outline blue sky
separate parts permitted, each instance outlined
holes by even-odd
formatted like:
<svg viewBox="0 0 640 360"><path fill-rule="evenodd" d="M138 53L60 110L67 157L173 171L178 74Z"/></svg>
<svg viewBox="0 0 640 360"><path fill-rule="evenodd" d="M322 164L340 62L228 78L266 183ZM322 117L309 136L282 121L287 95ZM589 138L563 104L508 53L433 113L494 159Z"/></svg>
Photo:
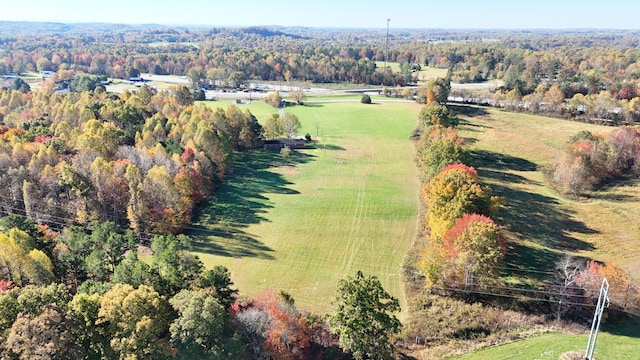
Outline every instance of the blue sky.
<svg viewBox="0 0 640 360"><path fill-rule="evenodd" d="M501 28L516 29L547 28L551 29L574 28L640 29L640 0L554 0L533 0L529 1L507 0L474 1L470 0L384 0L314 0L239 0L97 0L1 0L0 20L75 22L101 22L134 24L153 23L173 25L241 26L254 25L271 25L329 27L356 27L385 28L387 18L391 19L390 28Z"/></svg>

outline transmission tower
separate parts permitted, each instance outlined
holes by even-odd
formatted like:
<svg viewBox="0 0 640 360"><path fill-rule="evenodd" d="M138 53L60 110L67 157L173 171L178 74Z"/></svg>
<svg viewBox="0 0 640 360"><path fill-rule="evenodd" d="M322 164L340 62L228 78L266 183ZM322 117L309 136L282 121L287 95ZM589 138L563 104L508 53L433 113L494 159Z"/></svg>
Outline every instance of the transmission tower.
<svg viewBox="0 0 640 360"><path fill-rule="evenodd" d="M606 278L604 278L601 287L597 305L595 309L594 316L589 337L585 354L585 359L589 360L593 360L593 356L596 344L597 337L598 333L603 312L606 307L608 307L610 301L608 297L609 284Z"/></svg>

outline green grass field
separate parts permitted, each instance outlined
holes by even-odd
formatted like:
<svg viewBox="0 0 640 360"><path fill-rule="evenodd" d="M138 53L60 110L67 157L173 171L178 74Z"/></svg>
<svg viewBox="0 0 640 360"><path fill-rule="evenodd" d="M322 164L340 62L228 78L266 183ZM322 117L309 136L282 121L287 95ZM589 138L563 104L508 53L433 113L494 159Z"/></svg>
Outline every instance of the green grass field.
<svg viewBox="0 0 640 360"><path fill-rule="evenodd" d="M461 107L457 109L467 113L459 128L461 136L467 138L482 180L493 188L494 193L505 197L507 203L497 220L504 227L509 246L507 257L508 266L524 269L549 270L553 268L553 263L565 252L602 261L613 260L636 276L640 275L640 202L640 190L637 180L614 184L609 188L600 190L588 199L572 201L558 195L548 186L540 169L553 163L557 152L570 136L583 129L598 133L608 132L612 128L525 114L509 113L494 109Z"/></svg>
<svg viewBox="0 0 640 360"><path fill-rule="evenodd" d="M196 226L201 229L195 233L194 249L208 267L221 264L230 269L233 280L243 295L252 295L268 287L291 292L300 308L320 313L331 311L337 282L358 270L378 276L386 289L404 302L400 276L400 264L416 235L419 185L413 159L414 147L407 137L415 126L419 105L403 103L386 103L366 105L355 102L318 103L286 109L298 115L303 127L299 134L309 133L319 141L311 148L293 153L289 159L282 158L277 151L260 151L238 154L234 167L234 172L216 192L214 199L201 211ZM239 107L250 109L260 121L276 110L258 101ZM229 102L208 103L215 107L227 107Z"/></svg>
<svg viewBox="0 0 640 360"><path fill-rule="evenodd" d="M581 354L585 352L589 334L569 334L552 332L535 337L481 350L467 355L454 357L451 359L462 360L483 360L487 359L498 360L516 359L521 360L545 360L557 360L562 353L573 351ZM615 360L638 359L640 352L640 328L637 323L630 322L614 328L607 332L607 323L603 324L604 331L599 333L594 353L594 357L599 360Z"/></svg>

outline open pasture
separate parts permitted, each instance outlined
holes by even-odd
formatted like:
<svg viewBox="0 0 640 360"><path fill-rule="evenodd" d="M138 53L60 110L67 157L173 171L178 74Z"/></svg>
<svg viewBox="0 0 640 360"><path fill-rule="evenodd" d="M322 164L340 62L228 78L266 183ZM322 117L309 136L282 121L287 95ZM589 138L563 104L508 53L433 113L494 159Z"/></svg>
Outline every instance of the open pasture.
<svg viewBox="0 0 640 360"><path fill-rule="evenodd" d="M413 159L414 148L408 137L415 125L420 106L409 103L385 103L366 105L355 102L335 102L292 107L285 110L297 114L302 124L299 134L310 133L317 141L307 149L293 152L289 158L283 158L278 151L256 151L238 154L231 174L216 192L214 198L202 208L192 233L195 238L194 250L209 267L219 264L226 266L232 272L232 279L243 294L251 295L269 287L291 293L301 308L320 313L332 311L337 281L360 270L378 276L386 289L404 302L400 276L401 261L416 236L419 184ZM248 108L260 120L277 111L261 102L238 106ZM215 107L226 107L230 103L222 102L209 103Z"/></svg>
<svg viewBox="0 0 640 360"><path fill-rule="evenodd" d="M549 187L541 169L554 163L557 152L570 137L581 130L589 130L595 133L606 133L612 128L525 114L504 112L496 109L469 107L457 107L463 114L459 134L468 140L483 183L490 184L495 194L506 197L506 205L497 218L497 222L503 226L508 244L507 262L509 267L521 269L521 275L544 279L551 274L530 272L552 270L556 260L566 253L602 261L613 260L619 265L627 269L636 277L640 275L640 204L640 188L638 180L615 183L594 193L588 199L570 200L560 196Z"/></svg>

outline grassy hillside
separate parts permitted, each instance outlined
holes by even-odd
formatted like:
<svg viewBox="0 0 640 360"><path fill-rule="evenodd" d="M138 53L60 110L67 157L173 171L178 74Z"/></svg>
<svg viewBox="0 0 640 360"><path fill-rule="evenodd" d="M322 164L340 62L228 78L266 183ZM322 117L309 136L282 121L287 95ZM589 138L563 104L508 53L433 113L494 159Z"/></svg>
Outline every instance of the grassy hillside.
<svg viewBox="0 0 640 360"><path fill-rule="evenodd" d="M198 254L207 266L221 264L229 268L233 280L243 294L253 294L267 287L284 290L292 294L301 308L323 313L331 310L337 282L359 269L366 273L378 275L385 288L397 297L403 298L400 276L400 265L415 236L418 210L418 181L413 159L414 148L407 136L415 126L419 105L403 103L389 103L368 105L353 102L314 104L286 109L298 115L303 126L301 134L309 133L320 139L313 148L295 152L286 160L276 152L256 151L237 155L233 173L216 193L215 198L202 210L198 220L195 246ZM249 109L261 120L276 110L258 102L240 107ZM227 103L217 102L210 105L226 107Z"/></svg>
<svg viewBox="0 0 640 360"><path fill-rule="evenodd" d="M565 252L598 260L613 260L636 276L640 276L640 202L640 188L637 180L614 184L609 188L600 190L588 199L572 201L559 196L548 187L541 171L542 167L552 164L558 151L570 136L581 130L604 133L612 128L525 114L503 112L495 109L467 108L461 107L457 109L466 114L460 127L460 135L467 138L483 181L491 185L495 193L506 198L507 203L497 220L504 227L509 245L508 266L523 269L523 274L539 277L547 275L525 272L530 269L545 270L553 268L554 261Z"/></svg>

